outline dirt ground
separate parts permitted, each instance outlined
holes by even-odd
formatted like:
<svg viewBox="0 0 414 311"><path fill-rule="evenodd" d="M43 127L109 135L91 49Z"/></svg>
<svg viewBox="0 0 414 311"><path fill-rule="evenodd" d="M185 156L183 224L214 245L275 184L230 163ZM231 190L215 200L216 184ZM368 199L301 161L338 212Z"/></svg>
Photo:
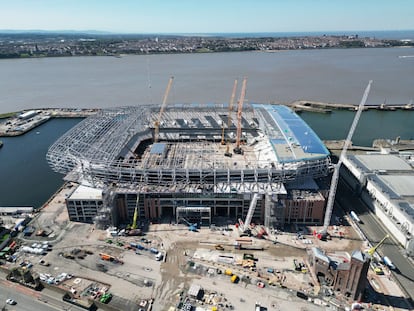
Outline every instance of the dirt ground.
<svg viewBox="0 0 414 311"><path fill-rule="evenodd" d="M113 243L107 244L107 232L95 229L93 225L69 222L64 202L71 188L65 186L45 207L38 217L32 222L35 227L46 229L51 234L47 237L34 236L27 238L26 243L49 241L54 249L43 258L52 264L47 267L37 265L33 268L41 273L56 274L63 272L94 278L111 285L110 291L118 298L136 303L143 299L154 298L153 310L169 310L177 305L193 284L197 284L220 301L222 307L218 310L230 310L230 306L236 310L245 310L252 309L258 300L270 310L319 310L327 308L297 298L294 290L309 292L313 291L311 274L294 271L293 259L306 263L307 249L317 246L329 251L333 250L350 251L360 248L362 243L349 227L330 228L335 237L329 241L319 241L311 233L315 228L311 228L299 239L295 233L270 234L264 239L253 239L249 249L239 250L234 248L235 240L241 237L238 229L233 225L218 227L213 230L204 227L196 232L189 231L186 225L160 224L151 224L145 238L151 242L145 248L156 248L165 254L164 262L154 260L154 254L144 250L137 253L115 243L120 242L127 245L131 242L140 242L140 237L112 237ZM235 265L236 260L242 258L246 252L258 259L256 263L256 271L247 270ZM83 259L73 260L61 257L62 253L69 252L75 248L88 250L92 253ZM107 253L123 261L122 265L101 261L99 253ZM232 269L242 280L236 284L230 283L230 277L223 274L224 269ZM279 286L268 286L267 282L272 279L279 280ZM106 273L98 270L97 263L103 263L107 268ZM40 259L32 255L23 255L35 263ZM215 250L216 243L222 245L225 250ZM263 289L257 286L258 281L262 281L266 284ZM345 238L338 238L341 230Z"/></svg>

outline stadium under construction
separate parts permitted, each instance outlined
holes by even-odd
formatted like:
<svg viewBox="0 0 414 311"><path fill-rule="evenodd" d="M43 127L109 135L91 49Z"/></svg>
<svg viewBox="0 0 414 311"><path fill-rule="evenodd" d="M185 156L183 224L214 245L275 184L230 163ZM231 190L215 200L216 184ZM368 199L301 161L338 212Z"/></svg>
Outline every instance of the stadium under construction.
<svg viewBox="0 0 414 311"><path fill-rule="evenodd" d="M181 216L187 220L210 224L214 217L222 216L234 220L246 218L249 210L253 210L252 219L269 227L281 227L289 223L320 224L323 220L325 199L320 193L314 179L328 176L332 168L329 152L314 132L299 116L286 106L265 104L247 104L242 97L233 113L232 103L199 105L193 104L163 104L161 109L150 105L105 109L85 119L55 142L47 152L47 160L54 171L65 174L65 180L79 184L67 199L68 211L71 221L94 222L102 227L130 223L136 213L138 219L159 219L179 221Z"/></svg>

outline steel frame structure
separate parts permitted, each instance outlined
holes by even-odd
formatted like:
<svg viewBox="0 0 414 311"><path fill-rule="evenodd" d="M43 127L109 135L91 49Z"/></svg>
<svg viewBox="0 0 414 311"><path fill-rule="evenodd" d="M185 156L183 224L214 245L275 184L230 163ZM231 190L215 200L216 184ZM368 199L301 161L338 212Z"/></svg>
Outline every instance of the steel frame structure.
<svg viewBox="0 0 414 311"><path fill-rule="evenodd" d="M160 123L160 142L168 144L168 133L175 137L174 145L180 138L183 143L174 149L172 141L169 149L176 153L168 159L158 157L159 161L149 158L134 159L134 151L143 140L153 139L154 123L158 114L156 107L152 106L126 107L100 110L97 114L85 119L55 142L48 150L47 160L53 170L66 175L64 179L103 188L115 184L119 187L132 189L144 186L158 186L166 191L173 188L183 188L189 185L193 185L202 191L206 189L215 189L217 185L228 185L230 190L234 184L246 185L241 189L251 189L256 185L283 183L311 176L315 178L329 175L332 165L329 156L284 163L261 161L257 160L245 165L234 166L222 161L223 157L215 157L218 151L206 146L219 145L223 122L215 127L205 122L202 116L207 113L217 119L228 114L228 109L223 105L212 105L203 108L192 105L172 105L170 113L167 108ZM188 124L188 134L200 131L200 135L204 133L218 137L218 143L202 141L204 139L192 140L180 134L183 128L173 126L177 116L183 118L192 108L198 120L203 119L204 124ZM243 117L253 124L255 118L262 118L260 113L248 106L244 111ZM235 131L235 126L229 125L228 132ZM190 167L187 160L193 158ZM193 148L196 144L200 147Z"/></svg>

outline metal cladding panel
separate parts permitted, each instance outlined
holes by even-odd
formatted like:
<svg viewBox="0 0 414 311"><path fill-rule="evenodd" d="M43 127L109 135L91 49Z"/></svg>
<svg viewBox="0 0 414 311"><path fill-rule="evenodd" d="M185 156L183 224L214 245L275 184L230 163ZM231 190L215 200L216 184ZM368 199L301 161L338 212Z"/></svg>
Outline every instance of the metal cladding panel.
<svg viewBox="0 0 414 311"><path fill-rule="evenodd" d="M297 114L288 107L281 105L271 105L253 104L252 106L256 109L261 108L266 110L277 126L286 144L295 144L299 145L305 154L318 154L326 156L330 154L329 152L323 143L313 130L308 126L304 120L300 118ZM275 143L280 144L281 137L269 137Z"/></svg>
<svg viewBox="0 0 414 311"><path fill-rule="evenodd" d="M371 154L369 155L356 155L355 158L364 166L371 171L381 170L404 171L414 171L409 164L399 157L395 155L385 154Z"/></svg>
<svg viewBox="0 0 414 311"><path fill-rule="evenodd" d="M167 144L163 143L154 143L150 151L150 154L162 154L164 153L167 146Z"/></svg>
<svg viewBox="0 0 414 311"><path fill-rule="evenodd" d="M414 194L414 175L380 175L379 177L392 189L399 195L402 196L413 196Z"/></svg>

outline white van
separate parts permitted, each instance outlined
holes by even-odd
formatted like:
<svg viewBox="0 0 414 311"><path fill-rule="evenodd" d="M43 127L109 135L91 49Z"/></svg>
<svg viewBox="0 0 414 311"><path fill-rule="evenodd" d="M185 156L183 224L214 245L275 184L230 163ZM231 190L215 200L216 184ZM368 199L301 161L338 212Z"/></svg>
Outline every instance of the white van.
<svg viewBox="0 0 414 311"><path fill-rule="evenodd" d="M162 252L158 252L155 256L155 258L157 261L161 261L163 258L163 253Z"/></svg>

